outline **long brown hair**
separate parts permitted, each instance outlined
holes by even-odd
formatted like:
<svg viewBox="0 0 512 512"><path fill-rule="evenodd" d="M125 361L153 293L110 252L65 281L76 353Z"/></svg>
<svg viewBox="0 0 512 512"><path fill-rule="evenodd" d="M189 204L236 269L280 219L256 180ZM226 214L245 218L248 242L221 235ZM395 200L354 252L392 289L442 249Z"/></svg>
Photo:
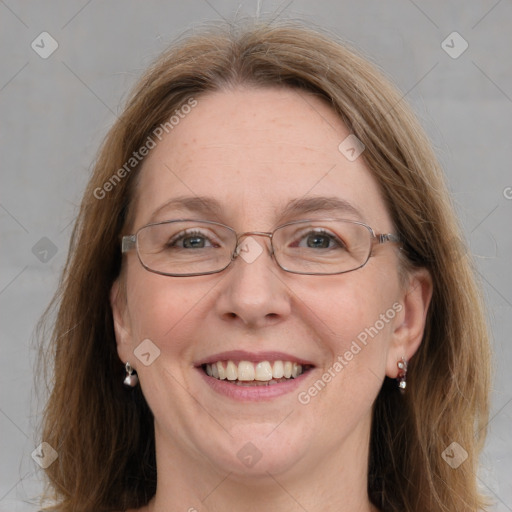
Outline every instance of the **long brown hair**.
<svg viewBox="0 0 512 512"><path fill-rule="evenodd" d="M464 252L461 235L438 163L424 134L399 92L365 59L331 37L293 22L275 24L247 23L205 29L176 43L156 61L135 87L124 110L107 135L96 162L71 239L69 255L53 306L58 311L45 356L53 365L52 389L45 412L42 436L58 453L58 459L45 470L59 511L94 511L121 510L146 504L156 491L155 447L152 416L139 387L129 392L123 386L124 367L117 355L109 292L122 267L120 236L129 219L139 165L125 166L158 126L169 121L174 112L192 98L199 100L202 93L237 86L284 86L313 93L326 100L366 148L362 156L382 191L397 232L406 242L407 265L428 268L433 280L433 294L422 344L410 363L406 395L399 395L394 382L386 378L374 405L367 490L373 503L383 511L477 511L485 506L476 486L476 473L488 415L489 369L489 342L482 303L469 256ZM455 470L442 457L443 450L456 441L469 457Z"/></svg>

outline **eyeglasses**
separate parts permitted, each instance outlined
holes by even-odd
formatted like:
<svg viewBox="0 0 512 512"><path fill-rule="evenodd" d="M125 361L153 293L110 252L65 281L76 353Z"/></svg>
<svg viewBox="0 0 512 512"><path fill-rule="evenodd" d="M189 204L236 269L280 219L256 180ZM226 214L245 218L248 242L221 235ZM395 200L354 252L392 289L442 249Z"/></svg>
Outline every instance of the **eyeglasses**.
<svg viewBox="0 0 512 512"><path fill-rule="evenodd" d="M292 273L310 275L331 275L349 272L363 267L371 257L374 246L388 242L400 243L400 239L394 234L375 234L371 227L363 223L346 219L302 220L290 222L278 227L272 232L246 232L238 235L231 227L211 220L172 220L146 225L132 235L122 236L122 254L127 253L135 247L141 264L148 271L166 276L185 277L218 273L224 270L240 255L247 262L253 262L264 250L253 236L261 236L270 238L270 253L282 270Z"/></svg>

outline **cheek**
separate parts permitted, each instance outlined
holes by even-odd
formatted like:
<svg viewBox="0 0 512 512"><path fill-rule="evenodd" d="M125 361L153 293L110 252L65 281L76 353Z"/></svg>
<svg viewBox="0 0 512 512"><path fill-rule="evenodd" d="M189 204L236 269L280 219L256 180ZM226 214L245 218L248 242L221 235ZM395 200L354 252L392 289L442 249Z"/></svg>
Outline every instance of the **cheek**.
<svg viewBox="0 0 512 512"><path fill-rule="evenodd" d="M175 355L190 346L190 339L193 331L201 320L198 316L197 312L208 297L208 286L194 286L182 279L157 275L143 270L143 272L133 272L129 279L127 289L134 344L149 338L163 351L172 351Z"/></svg>
<svg viewBox="0 0 512 512"><path fill-rule="evenodd" d="M385 377L386 365L386 355L391 339L396 312L393 306L396 297L393 293L393 287L376 281L378 275L365 280L366 274L356 275L343 275L323 283L309 283L308 287L296 292L303 300L302 310L297 313L302 318L307 320L310 329L318 334L319 343L324 349L324 356L315 377L300 387L297 397L303 419L311 428L320 429L322 440L331 439L332 445L324 442L317 450L335 449L338 439L356 430L361 421L370 417L372 406ZM316 416L323 418L320 426L315 423Z"/></svg>
<svg viewBox="0 0 512 512"><path fill-rule="evenodd" d="M297 290L297 294L304 303L303 311L298 314L310 318L309 322L321 336L324 345L328 350L330 359L334 361L341 356L351 364L346 367L354 370L362 366L368 369L368 364L380 373L384 371L385 363L385 355L393 330L396 308L397 287L385 284L389 277L381 277L360 271L360 275L356 273L343 275L323 282L309 283L307 289Z"/></svg>

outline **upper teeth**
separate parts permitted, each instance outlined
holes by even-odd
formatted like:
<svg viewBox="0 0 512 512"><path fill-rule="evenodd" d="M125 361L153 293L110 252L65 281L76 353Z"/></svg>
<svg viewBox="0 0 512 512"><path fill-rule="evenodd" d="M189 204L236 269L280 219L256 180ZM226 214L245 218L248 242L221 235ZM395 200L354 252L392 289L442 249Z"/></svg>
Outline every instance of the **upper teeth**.
<svg viewBox="0 0 512 512"><path fill-rule="evenodd" d="M269 381L273 379L288 378L295 378L302 374L303 370L302 365L295 362L287 361L275 361L271 363L268 361L263 361L256 363L245 361L241 361L237 364L230 360L226 362L220 361L214 363L206 364L205 368L208 375L221 380L258 381Z"/></svg>

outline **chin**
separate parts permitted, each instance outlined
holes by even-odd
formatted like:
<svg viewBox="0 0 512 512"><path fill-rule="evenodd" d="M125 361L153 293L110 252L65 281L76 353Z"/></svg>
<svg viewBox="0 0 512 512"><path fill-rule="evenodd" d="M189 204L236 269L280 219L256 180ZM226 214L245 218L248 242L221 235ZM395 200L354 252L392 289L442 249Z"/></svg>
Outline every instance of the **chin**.
<svg viewBox="0 0 512 512"><path fill-rule="evenodd" d="M250 477L251 481L267 478L271 475L277 475L285 473L296 467L298 462L305 456L304 447L307 444L299 432L291 432L288 425L278 432L279 427L275 424L251 424L253 425L237 426L236 431L231 437L227 436L223 443L216 445L209 444L208 447L201 447L201 451L208 455L213 464L222 472L231 473L233 477L241 481Z"/></svg>

